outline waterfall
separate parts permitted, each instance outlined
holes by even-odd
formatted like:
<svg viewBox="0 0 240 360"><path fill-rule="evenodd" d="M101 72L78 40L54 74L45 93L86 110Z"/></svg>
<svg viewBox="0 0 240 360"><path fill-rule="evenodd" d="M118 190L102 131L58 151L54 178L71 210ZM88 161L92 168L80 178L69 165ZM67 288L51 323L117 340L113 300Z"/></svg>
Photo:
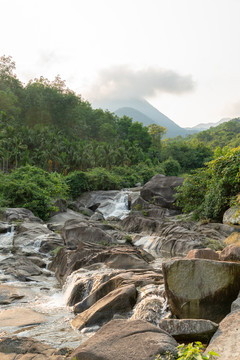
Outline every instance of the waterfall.
<svg viewBox="0 0 240 360"><path fill-rule="evenodd" d="M106 201L98 207L98 211L101 212L105 219L107 219L110 217L116 217L122 220L123 219L129 214L128 203L128 197L130 193L130 191L126 190L122 190L112 199L110 199Z"/></svg>

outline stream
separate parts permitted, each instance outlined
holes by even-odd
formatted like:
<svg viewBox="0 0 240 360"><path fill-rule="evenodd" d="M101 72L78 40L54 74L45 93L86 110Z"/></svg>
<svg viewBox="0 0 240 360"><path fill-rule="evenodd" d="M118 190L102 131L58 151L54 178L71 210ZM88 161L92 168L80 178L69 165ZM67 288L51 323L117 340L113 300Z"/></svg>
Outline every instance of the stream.
<svg viewBox="0 0 240 360"><path fill-rule="evenodd" d="M12 335L32 337L58 348L65 347L73 349L86 340L95 333L98 327L89 328L85 328L80 332L72 328L70 321L75 317L71 307L67 306L67 301L70 293L79 276L87 281L91 281L99 275L99 270L91 271L83 269L76 275L73 273L68 278L62 290L53 273L46 269L41 276L32 276L30 281L19 281L11 275L5 274L1 267L1 262L6 259L13 256L14 240L14 225L10 230L4 234L0 234L0 284L11 287L24 293L24 297L16 299L9 304L1 304L1 312L8 309L21 308L29 309L37 312L43 315L45 321L37 323L20 326L1 326L1 319L0 322L0 336ZM111 216L116 216L123 219L129 213L128 206L128 191L123 191L107 204L102 204L99 209L106 219ZM41 242L48 236L44 234L38 237L34 242L28 244L27 251L33 253L38 253ZM146 286L140 293L139 299L149 293L151 297L154 290L152 286ZM157 268L161 267L162 258L157 258L152 265ZM42 254L45 256L45 260L48 264L50 257L48 254ZM156 290L162 294L163 294L164 288ZM128 316L134 316L134 311ZM101 271L109 271L105 269ZM162 315L164 317L165 311Z"/></svg>

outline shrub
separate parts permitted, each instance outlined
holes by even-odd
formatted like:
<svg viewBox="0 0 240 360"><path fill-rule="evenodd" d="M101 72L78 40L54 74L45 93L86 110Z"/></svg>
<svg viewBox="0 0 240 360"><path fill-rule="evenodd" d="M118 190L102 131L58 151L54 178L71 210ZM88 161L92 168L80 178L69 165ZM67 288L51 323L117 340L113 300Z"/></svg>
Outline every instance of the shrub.
<svg viewBox="0 0 240 360"><path fill-rule="evenodd" d="M121 189L122 185L121 177L117 175L113 174L104 168L95 168L87 172L87 175L89 187L90 190L114 190Z"/></svg>
<svg viewBox="0 0 240 360"><path fill-rule="evenodd" d="M23 207L29 209L37 216L44 220L48 220L51 211L56 209L53 205L55 198L61 198L66 199L68 188L62 176L56 173L49 173L35 166L28 165L19 168L8 175L6 175L0 179L1 183L1 193L0 197L2 202L1 206L14 207Z"/></svg>
<svg viewBox="0 0 240 360"><path fill-rule="evenodd" d="M201 342L196 342L194 343L189 343L188 345L182 344L177 347L178 351L176 355L169 352L166 353L163 357L159 355L158 354L155 360L212 360L216 357L214 356L219 356L218 354L213 351L211 351L206 355L202 354L205 348L202 344Z"/></svg>
<svg viewBox="0 0 240 360"><path fill-rule="evenodd" d="M206 164L206 167L198 170L186 178L183 184L183 186L178 189L177 200L177 205L181 207L184 212L194 211L194 213L197 217L204 218L209 218L217 221L221 221L224 212L229 208L239 192L240 180L240 147L231 150L226 149L219 155L219 149L214 160Z"/></svg>
<svg viewBox="0 0 240 360"><path fill-rule="evenodd" d="M181 168L179 163L178 161L173 159L174 158L169 158L161 164L163 169L164 169L165 175L170 176L178 176L180 172Z"/></svg>
<svg viewBox="0 0 240 360"><path fill-rule="evenodd" d="M74 199L81 195L81 193L89 190L89 186L88 179L87 174L81 171L74 171L66 176L65 180L67 184L69 187L69 192L73 199Z"/></svg>

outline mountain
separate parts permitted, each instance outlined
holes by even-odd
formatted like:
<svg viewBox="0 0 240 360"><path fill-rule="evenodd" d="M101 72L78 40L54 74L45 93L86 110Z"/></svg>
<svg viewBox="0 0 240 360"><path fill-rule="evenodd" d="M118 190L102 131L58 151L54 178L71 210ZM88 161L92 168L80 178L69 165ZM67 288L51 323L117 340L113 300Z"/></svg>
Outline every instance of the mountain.
<svg viewBox="0 0 240 360"><path fill-rule="evenodd" d="M141 112L133 108L129 107L124 107L120 108L113 112L118 116L121 117L125 115L131 118L135 121L141 122L144 126L147 126L153 123L153 120L149 117L145 115Z"/></svg>
<svg viewBox="0 0 240 360"><path fill-rule="evenodd" d="M103 102L93 103L93 105L95 108L99 107L104 109L115 113L119 116L125 115L132 118L134 122L135 121L142 122L146 126L152 123L163 126L163 127L167 128L167 132L166 137L175 137L179 135L184 136L197 132L197 130L190 130L183 128L179 126L165 115L158 110L147 101L143 99L131 98L133 99L123 99L111 100Z"/></svg>
<svg viewBox="0 0 240 360"><path fill-rule="evenodd" d="M199 132L202 131L209 129L211 127L216 127L221 124L230 120L232 119L230 118L222 118L221 120L215 123L201 123L195 126L190 128L185 128L188 130L195 130Z"/></svg>

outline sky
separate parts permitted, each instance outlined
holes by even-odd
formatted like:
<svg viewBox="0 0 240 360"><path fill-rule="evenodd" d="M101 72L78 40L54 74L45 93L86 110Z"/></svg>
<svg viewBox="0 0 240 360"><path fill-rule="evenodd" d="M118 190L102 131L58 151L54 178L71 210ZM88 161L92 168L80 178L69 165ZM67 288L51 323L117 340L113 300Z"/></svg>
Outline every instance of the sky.
<svg viewBox="0 0 240 360"><path fill-rule="evenodd" d="M43 76L52 81L58 73L69 87L91 103L119 98L137 97L145 99L180 126L191 127L201 123L216 122L225 117L240 117L240 0L0 0L1 17L0 26L0 55L12 56L16 64L16 75L25 85L29 80Z"/></svg>

